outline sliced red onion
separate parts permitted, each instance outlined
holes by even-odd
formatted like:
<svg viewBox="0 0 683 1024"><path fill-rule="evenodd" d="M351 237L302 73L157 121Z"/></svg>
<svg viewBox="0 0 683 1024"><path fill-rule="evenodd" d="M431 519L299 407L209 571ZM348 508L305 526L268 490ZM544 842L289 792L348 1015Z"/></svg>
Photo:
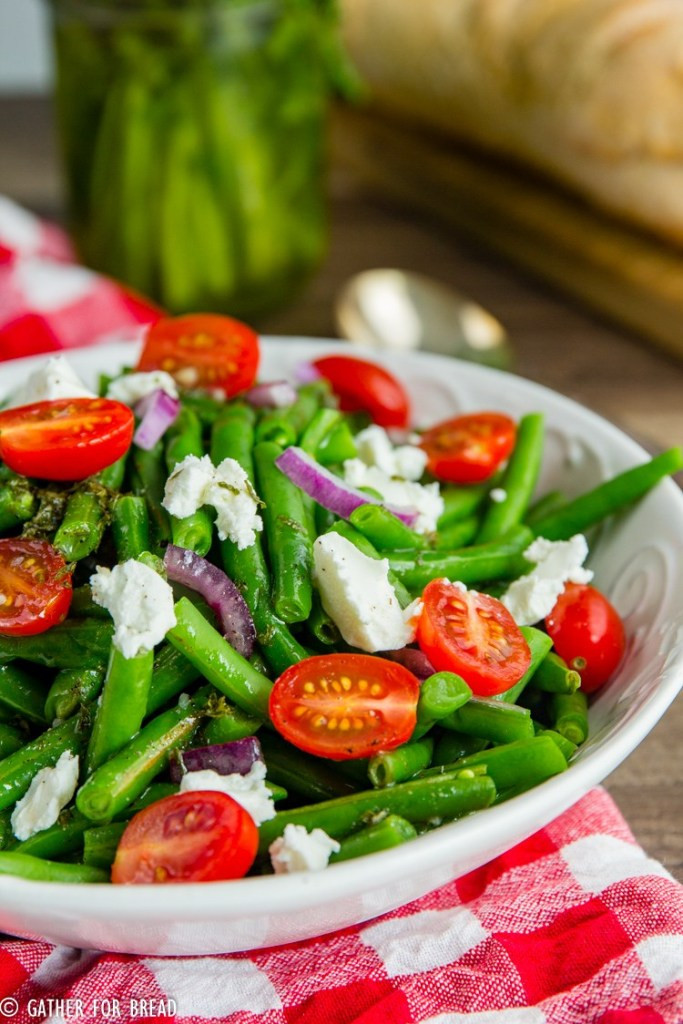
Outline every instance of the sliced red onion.
<svg viewBox="0 0 683 1024"><path fill-rule="evenodd" d="M386 652L382 652L381 656L402 665L415 675L418 679L423 680L429 676L434 674L435 670L428 658L421 650L409 647Z"/></svg>
<svg viewBox="0 0 683 1024"><path fill-rule="evenodd" d="M294 378L298 383L303 384L311 383L320 379L322 375L318 368L312 362L302 362L297 364L294 368L293 374Z"/></svg>
<svg viewBox="0 0 683 1024"><path fill-rule="evenodd" d="M133 440L137 446L150 451L176 418L180 409L180 402L162 389L156 389L136 404L135 411L142 418L135 432Z"/></svg>
<svg viewBox="0 0 683 1024"><path fill-rule="evenodd" d="M417 512L413 509L400 508L383 502L349 485L320 464L307 453L297 446L290 446L274 462L287 477L318 503L342 518L347 519L356 508L366 504L382 504L398 518L411 527L417 519Z"/></svg>
<svg viewBox="0 0 683 1024"><path fill-rule="evenodd" d="M236 585L223 571L193 551L170 544L166 548L164 563L169 580L180 583L199 593L217 616L224 636L237 652L246 658L252 655L256 634L255 628L248 606Z"/></svg>
<svg viewBox="0 0 683 1024"><path fill-rule="evenodd" d="M243 396L249 404L257 408L269 407L274 408L281 408L289 406L296 401L297 393L294 387L287 380L279 380L271 382L258 384L247 391Z"/></svg>
<svg viewBox="0 0 683 1024"><path fill-rule="evenodd" d="M240 774L247 775L256 761L263 759L260 742L256 736L249 736L232 742L203 746L182 751L177 758L172 759L169 766L172 782L180 782L186 772L211 770L220 775Z"/></svg>

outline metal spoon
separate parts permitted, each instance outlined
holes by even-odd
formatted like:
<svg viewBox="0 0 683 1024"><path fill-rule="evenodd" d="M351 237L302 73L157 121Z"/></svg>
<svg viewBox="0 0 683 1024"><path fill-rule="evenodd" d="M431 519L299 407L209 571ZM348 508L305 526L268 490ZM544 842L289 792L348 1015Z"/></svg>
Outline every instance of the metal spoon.
<svg viewBox="0 0 683 1024"><path fill-rule="evenodd" d="M446 286L420 274L394 269L365 270L351 278L340 292L335 304L336 322L340 335L353 342L376 348L408 351L421 349L502 368L509 367L511 360L509 340L503 326L481 306Z"/></svg>

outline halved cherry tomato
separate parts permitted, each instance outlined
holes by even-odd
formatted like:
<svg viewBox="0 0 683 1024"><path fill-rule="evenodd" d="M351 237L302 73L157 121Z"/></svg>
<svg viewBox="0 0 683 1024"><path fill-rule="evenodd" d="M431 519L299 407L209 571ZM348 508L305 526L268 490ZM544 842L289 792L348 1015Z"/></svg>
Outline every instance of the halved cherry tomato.
<svg viewBox="0 0 683 1024"><path fill-rule="evenodd" d="M9 538L0 540L0 635L31 635L43 632L62 621L68 613L72 597L71 574L62 555L47 541L35 539Z"/></svg>
<svg viewBox="0 0 683 1024"><path fill-rule="evenodd" d="M458 416L440 423L424 432L419 445L428 455L427 469L440 480L462 484L476 483L489 478L513 450L516 437L516 424L509 416L495 412L480 412Z"/></svg>
<svg viewBox="0 0 683 1024"><path fill-rule="evenodd" d="M340 408L344 411L367 411L371 416L373 421L380 426L404 428L410 423L410 405L408 397L403 387L396 378L385 369L373 363L352 356L330 355L314 360L313 364L330 383L340 402Z"/></svg>
<svg viewBox="0 0 683 1024"><path fill-rule="evenodd" d="M271 718L276 729L293 745L310 753L336 760L366 757L381 750L390 750L407 740L415 729L419 683L416 677L402 666L382 658L359 654L332 653L307 658L287 669L275 682L269 704Z"/></svg>
<svg viewBox="0 0 683 1024"><path fill-rule="evenodd" d="M179 793L163 798L140 811L130 820L119 842L112 870L112 882L128 884L198 882L241 878L247 873L255 858L258 846L258 829L249 813L233 798L222 792L201 790Z"/></svg>
<svg viewBox="0 0 683 1024"><path fill-rule="evenodd" d="M423 593L423 610L418 623L417 637L419 645L436 669L456 672L467 682L476 696L489 696L503 692L515 684L526 671L530 663L530 651L524 636L510 614L501 602L490 596L471 590L464 590L447 581L439 579L429 582Z"/></svg>
<svg viewBox="0 0 683 1024"><path fill-rule="evenodd" d="M121 402L100 398L75 398L37 402L0 412L0 457L13 471L27 476L55 480L81 480L96 473L122 457L131 445L134 428L133 411Z"/></svg>
<svg viewBox="0 0 683 1024"><path fill-rule="evenodd" d="M252 386L255 380L259 361L258 335L244 323L229 317L216 314L189 314L177 317L161 319L149 328L137 368L142 371L161 369L170 373L181 386L189 388L221 389L228 398Z"/></svg>
<svg viewBox="0 0 683 1024"><path fill-rule="evenodd" d="M626 643L623 623L616 609L600 591L586 584L567 583L552 611L545 619L546 630L553 640L556 651L581 677L581 690L590 694L606 683L619 664L624 654Z"/></svg>

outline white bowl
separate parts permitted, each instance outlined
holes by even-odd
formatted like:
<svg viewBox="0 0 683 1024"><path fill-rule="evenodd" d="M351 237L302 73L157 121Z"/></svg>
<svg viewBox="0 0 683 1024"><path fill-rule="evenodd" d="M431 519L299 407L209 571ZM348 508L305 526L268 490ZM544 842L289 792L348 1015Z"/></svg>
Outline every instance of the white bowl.
<svg viewBox="0 0 683 1024"><path fill-rule="evenodd" d="M50 884L0 877L0 931L74 946L153 955L208 954L258 948L301 940L367 920L403 904L492 859L548 823L614 770L650 731L677 694L683 677L683 495L672 481L663 482L635 508L603 529L591 563L598 582L625 619L629 653L620 671L590 707L591 736L567 772L510 801L445 826L393 850L333 866L323 872L212 883L138 887ZM558 486L572 495L648 458L643 449L608 422L558 394L512 375L431 355L366 353L373 360L386 363L404 381L414 401L415 423L427 425L458 411L498 408L515 416L538 409L547 415L548 442L539 491ZM330 349L330 342L289 339L266 339L260 377L265 380L290 376L297 364ZM68 353L70 361L88 382L133 361L136 350L129 344L114 343ZM7 363L1 369L3 391L16 387L43 357Z"/></svg>

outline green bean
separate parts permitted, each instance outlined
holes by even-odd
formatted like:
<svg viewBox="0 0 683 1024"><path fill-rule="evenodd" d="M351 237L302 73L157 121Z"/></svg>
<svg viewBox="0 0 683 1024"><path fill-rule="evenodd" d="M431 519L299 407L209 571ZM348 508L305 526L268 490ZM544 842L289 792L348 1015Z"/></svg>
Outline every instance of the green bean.
<svg viewBox="0 0 683 1024"><path fill-rule="evenodd" d="M369 819L379 814L394 813L414 823L427 822L433 819L453 819L490 805L497 795L493 781L487 776L462 777L457 773L447 773L434 778L416 779L383 789L364 791L316 804L278 812L275 817L261 824L259 848L264 853L272 841L280 835L287 824L300 824L308 829L321 828L333 838L341 839L365 825Z"/></svg>
<svg viewBox="0 0 683 1024"><path fill-rule="evenodd" d="M264 414L256 427L256 442L271 442L283 447L295 444L319 408L323 400L329 393L329 386L323 381L315 381L300 387L296 401L289 407L282 409L275 409Z"/></svg>
<svg viewBox="0 0 683 1024"><path fill-rule="evenodd" d="M452 763L460 758L484 749L488 746L488 740L448 730L438 732L432 761L432 765L444 765Z"/></svg>
<svg viewBox="0 0 683 1024"><path fill-rule="evenodd" d="M493 580L514 578L529 570L530 565L523 557L523 553L533 540L533 535L527 527L519 526L514 528L505 536L497 540L475 545L451 552L425 551L411 557L402 552L386 552L391 569L410 591L420 591L434 578L444 578L470 585Z"/></svg>
<svg viewBox="0 0 683 1024"><path fill-rule="evenodd" d="M253 453L259 492L265 503L263 514L270 563L274 579L273 603L276 614L287 624L306 620L310 614L312 599L312 539L306 526L306 512L301 490L282 473L274 463L282 451L275 443L264 441L256 445Z"/></svg>
<svg viewBox="0 0 683 1024"><path fill-rule="evenodd" d="M94 771L77 792L76 806L80 813L96 823L108 823L141 796L152 780L167 766L171 753L189 743L199 724L204 713L204 704L211 690L204 686L186 707L179 706L164 712L152 719L117 753Z"/></svg>
<svg viewBox="0 0 683 1024"><path fill-rule="evenodd" d="M433 725L465 704L473 696L470 688L461 677L454 673L443 671L432 674L421 683L417 707L417 723L411 738L418 739L431 729Z"/></svg>
<svg viewBox="0 0 683 1024"><path fill-rule="evenodd" d="M341 841L339 850L330 856L330 863L336 863L392 848L416 837L417 832L414 826L404 818L391 814L380 821L359 830Z"/></svg>
<svg viewBox="0 0 683 1024"><path fill-rule="evenodd" d="M63 863L46 860L26 854L10 851L0 851L0 874L8 874L36 881L74 883L78 884L87 883L101 883L109 881L109 873L87 865L72 863Z"/></svg>
<svg viewBox="0 0 683 1024"><path fill-rule="evenodd" d="M587 697L584 691L578 690L571 694L552 693L550 700L550 716L554 730L577 745L581 745L588 737L589 727L587 711Z"/></svg>
<svg viewBox="0 0 683 1024"><path fill-rule="evenodd" d="M306 626L315 641L325 646L332 646L340 643L341 637L337 626L323 607L319 593L315 589L313 593L312 608Z"/></svg>
<svg viewBox="0 0 683 1024"><path fill-rule="evenodd" d="M117 646L112 645L110 656L101 696L95 711L93 726L86 757L86 770L89 775L105 761L123 747L139 730L147 708L148 696L152 675L154 655L152 650L143 651L132 657L126 657Z"/></svg>
<svg viewBox="0 0 683 1024"><path fill-rule="evenodd" d="M533 627L527 626L521 626L521 632L528 645L531 657L529 667L519 681L508 689L492 697L492 699L509 703L516 703L520 695L538 671L544 660L548 655L552 646L552 640L547 634Z"/></svg>
<svg viewBox="0 0 683 1024"><path fill-rule="evenodd" d="M469 702L450 715L441 720L440 726L498 743L507 743L515 740L530 738L535 734L529 710L518 705L473 697Z"/></svg>
<svg viewBox="0 0 683 1024"><path fill-rule="evenodd" d="M533 684L537 689L550 693L573 693L580 687L581 679L579 673L569 668L565 661L557 655L554 651L550 651L543 660L534 674Z"/></svg>
<svg viewBox="0 0 683 1024"><path fill-rule="evenodd" d="M111 622L111 617L109 611L102 606L95 603L92 597L92 591L89 584L84 584L73 588L72 597L69 613L73 618L97 618Z"/></svg>
<svg viewBox="0 0 683 1024"><path fill-rule="evenodd" d="M186 457L192 455L200 458L205 454L200 420L196 413L187 408L182 408L165 435L165 453L166 463L169 473ZM210 551L213 535L213 520L206 508L200 508L194 514L181 518L170 516L173 544L194 551L203 557Z"/></svg>
<svg viewBox="0 0 683 1024"><path fill-rule="evenodd" d="M386 550L397 549L421 550L427 546L427 540L425 536L417 533L396 517L385 507L380 505L366 504L355 509L349 517L350 523L371 542L376 549L381 552Z"/></svg>
<svg viewBox="0 0 683 1024"><path fill-rule="evenodd" d="M175 604L176 624L167 634L167 639L193 663L198 671L229 699L248 713L265 720L268 718L268 703L272 685L271 681L256 670L212 627L186 598L182 598Z"/></svg>
<svg viewBox="0 0 683 1024"><path fill-rule="evenodd" d="M182 652L170 644L163 644L155 654L153 670L147 700L146 715L150 715L161 709L164 705L177 696L197 679L200 674L194 665L186 658Z"/></svg>
<svg viewBox="0 0 683 1024"><path fill-rule="evenodd" d="M536 735L549 737L559 748L568 763L569 761L578 748L572 741L553 730L541 727L536 730Z"/></svg>
<svg viewBox="0 0 683 1024"><path fill-rule="evenodd" d="M121 490L124 481L128 456L128 452L115 462L106 467L93 477L100 485L111 491L117 491Z"/></svg>
<svg viewBox="0 0 683 1024"><path fill-rule="evenodd" d="M170 517L162 503L164 497L167 475L165 471L163 440L159 440L149 451L134 445L132 451L132 460L134 469L133 482L133 492L143 497L147 503L150 522L154 528L159 543L170 542L172 538Z"/></svg>
<svg viewBox="0 0 683 1024"><path fill-rule="evenodd" d="M87 739L87 731L81 717L77 715L58 725L50 728L15 752L0 761L0 810L12 805L26 793L34 776L44 767L53 767L65 751L79 755Z"/></svg>
<svg viewBox="0 0 683 1024"><path fill-rule="evenodd" d="M347 418L343 418L336 424L322 440L317 451L317 459L323 466L332 466L341 464L348 459L354 458L357 454L357 449L354 439L352 430Z"/></svg>
<svg viewBox="0 0 683 1024"><path fill-rule="evenodd" d="M22 477L11 477L0 485L0 532L4 533L17 527L31 518L35 513L38 504L35 491L26 479Z"/></svg>
<svg viewBox="0 0 683 1024"><path fill-rule="evenodd" d="M14 841L14 837L11 824L12 811L8 808L0 812L0 850L7 849L10 844Z"/></svg>
<svg viewBox="0 0 683 1024"><path fill-rule="evenodd" d="M6 665L0 665L0 704L18 715L36 723L46 725L48 720L45 715L44 709L45 703L45 686L24 670L12 664Z"/></svg>
<svg viewBox="0 0 683 1024"><path fill-rule="evenodd" d="M63 519L54 537L54 545L69 562L79 561L98 549L107 521L109 494L105 488L93 482L88 486L73 493L68 500Z"/></svg>
<svg viewBox="0 0 683 1024"><path fill-rule="evenodd" d="M323 758L318 758L299 750L283 740L276 734L264 730L259 736L268 772L268 779L282 785L289 791L306 800L319 801L349 794L356 791L357 787L352 780L337 771L336 767ZM367 776L364 781L367 786Z"/></svg>
<svg viewBox="0 0 683 1024"><path fill-rule="evenodd" d="M56 823L36 833L25 840L11 842L6 848L25 854L47 859L52 858L60 858L82 849L84 833L91 823L76 810L72 809L61 813Z"/></svg>
<svg viewBox="0 0 683 1024"><path fill-rule="evenodd" d="M201 423L206 426L211 427L223 413L225 409L224 403L213 398L206 391L184 391L182 398L183 407L193 411L199 418Z"/></svg>
<svg viewBox="0 0 683 1024"><path fill-rule="evenodd" d="M68 493L65 489L49 488L42 489L39 493L38 507L32 517L24 523L21 536L25 538L43 538L53 535L58 528L63 518L68 498Z"/></svg>
<svg viewBox="0 0 683 1024"><path fill-rule="evenodd" d="M383 751L371 757L368 766L368 777L374 788L382 788L404 782L411 778L430 765L434 747L434 740L427 736L406 743L392 750Z"/></svg>
<svg viewBox="0 0 683 1024"><path fill-rule="evenodd" d="M437 522L437 528L440 532L455 522L469 518L475 515L483 503L491 487L496 484L490 480L484 483L466 486L445 486L441 488L441 493L444 503L444 509Z"/></svg>
<svg viewBox="0 0 683 1024"><path fill-rule="evenodd" d="M332 526L337 522L337 517L334 513L315 502L314 507L314 523L316 535L318 536L329 531Z"/></svg>
<svg viewBox="0 0 683 1024"><path fill-rule="evenodd" d="M147 503L143 497L131 494L118 496L113 505L111 527L118 561L122 562L136 558L150 547L150 527Z"/></svg>
<svg viewBox="0 0 683 1024"><path fill-rule="evenodd" d="M477 538L477 543L482 544L502 537L521 522L525 514L538 478L543 452L544 430L544 416L540 413L530 413L521 418L518 425L515 447L501 478L500 487L505 493L505 499L499 502L490 502L486 510Z"/></svg>
<svg viewBox="0 0 683 1024"><path fill-rule="evenodd" d="M342 415L337 409L327 408L319 408L313 416L303 432L299 441L299 446L314 458L317 458L319 448L330 431L342 421Z"/></svg>
<svg viewBox="0 0 683 1024"><path fill-rule="evenodd" d="M249 715L222 698L222 703L219 709L207 720L202 728L203 741L204 745L218 744L230 742L255 734L262 724L261 720Z"/></svg>
<svg viewBox="0 0 683 1024"><path fill-rule="evenodd" d="M127 826L127 822L113 822L106 825L94 826L90 825L83 833L83 864L109 872L114 861L120 840Z"/></svg>
<svg viewBox="0 0 683 1024"><path fill-rule="evenodd" d="M453 522L438 532L435 539L435 546L437 550L451 550L466 546L474 540L478 532L480 522L478 516L471 516Z"/></svg>
<svg viewBox="0 0 683 1024"><path fill-rule="evenodd" d="M20 730L14 726L4 722L0 722L0 760L4 759L24 746L25 738Z"/></svg>
<svg viewBox="0 0 683 1024"><path fill-rule="evenodd" d="M500 791L513 787L523 786L529 788L567 769L567 762L559 747L550 737L539 735L530 738L493 747L461 758L454 763L421 773L421 777L444 771L454 771L484 766L487 774L494 781L496 788Z"/></svg>
<svg viewBox="0 0 683 1024"><path fill-rule="evenodd" d="M380 559L386 556L379 553L372 543L354 527L348 522L344 520L338 520L329 528L328 532L338 534L350 542L362 553L371 558ZM397 600L403 609L411 603L412 598L409 592L395 573L390 568L388 578L395 591Z"/></svg>
<svg viewBox="0 0 683 1024"><path fill-rule="evenodd" d="M683 468L683 453L680 447L674 447L660 454L647 463L635 467L615 476L568 503L562 508L534 523L533 534L552 540L568 539L578 533L582 533L592 526L641 498L665 477L676 473Z"/></svg>
<svg viewBox="0 0 683 1024"><path fill-rule="evenodd" d="M524 518L525 524L533 528L535 524L564 507L567 503L567 497L563 492L556 490L547 493L543 495L530 505Z"/></svg>
<svg viewBox="0 0 683 1024"><path fill-rule="evenodd" d="M0 636L0 660L5 661L19 658L54 668L68 668L97 667L106 662L113 637L113 624L109 621L99 621L94 619L68 620L43 633L33 636Z"/></svg>

